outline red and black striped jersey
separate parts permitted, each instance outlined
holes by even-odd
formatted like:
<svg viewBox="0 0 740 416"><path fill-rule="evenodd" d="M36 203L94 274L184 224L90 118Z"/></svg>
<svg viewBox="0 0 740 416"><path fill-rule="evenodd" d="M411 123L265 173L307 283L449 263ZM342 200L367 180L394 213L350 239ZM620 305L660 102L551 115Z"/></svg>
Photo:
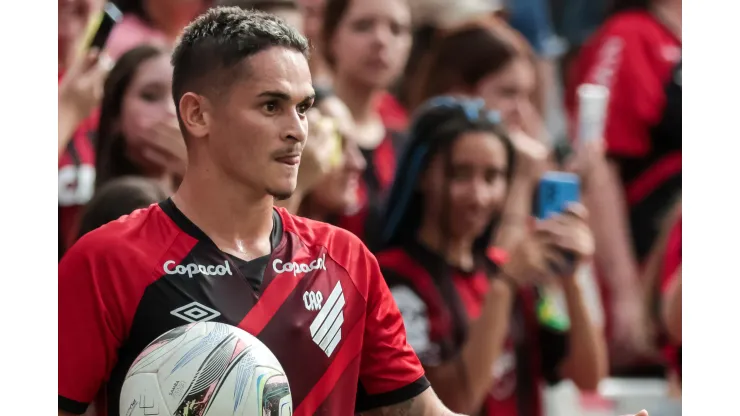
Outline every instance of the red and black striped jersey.
<svg viewBox="0 0 740 416"><path fill-rule="evenodd" d="M682 177L682 120L681 41L649 11L626 11L611 17L582 49L572 69L566 93L566 105L574 126L577 112L576 89L582 82L607 86L610 92L604 137L609 157L618 164L629 209L631 232L636 253L640 261L645 260L660 230L661 220L670 209L681 189Z"/></svg>
<svg viewBox="0 0 740 416"><path fill-rule="evenodd" d="M178 210L171 199L127 215L82 237L66 254L59 265L59 409L80 414L98 397L98 414L117 415L120 390L128 368L145 346L168 330L188 323L210 320L237 326L258 337L280 360L290 383L295 415L348 415L361 410L391 405L414 397L429 387L421 365L407 341L401 317L374 257L356 237L337 227L296 217L279 208L273 212L272 254L246 263L219 250L213 242Z"/></svg>
<svg viewBox="0 0 740 416"><path fill-rule="evenodd" d="M480 316L495 266L493 262L494 256L489 252L490 259L480 259L475 270L467 271L451 266L441 257L417 242L410 242L401 247L384 250L376 255L403 317L409 341L424 366L432 367L456 360L468 336L468 323ZM567 332L553 330L539 323L535 310L538 294L534 289L525 289L518 294L510 325L510 330L501 355L491 369L493 381L479 415L494 416L541 416L543 404L541 386L543 381L555 382L559 380L558 367L567 353Z"/></svg>

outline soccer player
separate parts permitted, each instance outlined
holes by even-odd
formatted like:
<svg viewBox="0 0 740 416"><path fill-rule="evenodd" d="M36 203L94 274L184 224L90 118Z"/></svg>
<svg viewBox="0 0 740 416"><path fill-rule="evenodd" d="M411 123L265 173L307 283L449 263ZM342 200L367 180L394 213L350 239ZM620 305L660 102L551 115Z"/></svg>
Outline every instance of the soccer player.
<svg viewBox="0 0 740 416"><path fill-rule="evenodd" d="M349 415L357 412L367 415L450 415L430 388L417 357L406 340L402 319L372 255L355 236L339 228L293 216L273 205L274 200L289 197L295 188L299 162L307 134L306 114L314 98L305 37L273 16L231 8L214 8L197 18L185 30L173 54L173 94L181 129L188 147L188 169L178 191L170 199L135 212L87 234L72 247L59 265L59 415L82 414L97 397L98 414L118 415L120 389L129 366L147 344L166 331L187 323L211 320L237 326L259 337L279 359L290 381L295 415Z"/></svg>

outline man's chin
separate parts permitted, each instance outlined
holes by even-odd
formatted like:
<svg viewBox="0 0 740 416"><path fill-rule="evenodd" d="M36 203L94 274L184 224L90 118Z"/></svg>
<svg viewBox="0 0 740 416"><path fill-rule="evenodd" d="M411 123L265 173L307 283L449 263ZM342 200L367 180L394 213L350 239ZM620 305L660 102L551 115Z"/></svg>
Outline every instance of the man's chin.
<svg viewBox="0 0 740 416"><path fill-rule="evenodd" d="M281 189L279 188L275 188L267 189L268 194L274 197L276 201L281 201L289 199L293 194L295 190L295 186L290 187L286 187Z"/></svg>

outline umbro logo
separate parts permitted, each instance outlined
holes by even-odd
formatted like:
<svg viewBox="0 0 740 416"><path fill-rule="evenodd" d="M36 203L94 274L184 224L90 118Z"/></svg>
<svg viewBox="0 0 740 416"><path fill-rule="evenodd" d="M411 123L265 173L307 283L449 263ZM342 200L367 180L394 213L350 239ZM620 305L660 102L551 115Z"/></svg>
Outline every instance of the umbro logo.
<svg viewBox="0 0 740 416"><path fill-rule="evenodd" d="M343 313L345 304L345 300L340 282L337 283L323 306L322 304L319 311L310 326L310 332L313 342L318 345L327 356L330 357L341 340L341 332L344 318Z"/></svg>
<svg viewBox="0 0 740 416"><path fill-rule="evenodd" d="M191 303L171 311L171 314L188 322L192 323L209 321L221 315L221 313L197 302L193 302Z"/></svg>

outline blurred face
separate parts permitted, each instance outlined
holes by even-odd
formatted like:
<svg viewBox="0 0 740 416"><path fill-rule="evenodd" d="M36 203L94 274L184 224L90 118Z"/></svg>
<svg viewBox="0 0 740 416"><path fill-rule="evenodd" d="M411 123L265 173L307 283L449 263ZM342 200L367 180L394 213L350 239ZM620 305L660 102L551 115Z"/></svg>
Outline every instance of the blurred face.
<svg viewBox="0 0 740 416"><path fill-rule="evenodd" d="M67 42L76 42L83 34L90 17L96 12L102 8L102 0L58 0L58 36L60 40Z"/></svg>
<svg viewBox="0 0 740 416"><path fill-rule="evenodd" d="M484 99L488 108L500 111L505 125L511 129L522 129L525 122L525 117L533 112L532 96L534 92L536 80L535 72L532 64L524 59L516 59L501 70L482 79L476 89L476 94Z"/></svg>
<svg viewBox="0 0 740 416"><path fill-rule="evenodd" d="M319 46L320 42L317 41L321 38L321 32L323 24L323 17L326 0L301 0L301 5L303 9L303 14L304 22L303 27L305 36L313 42L314 46Z"/></svg>
<svg viewBox="0 0 740 416"><path fill-rule="evenodd" d="M172 79L172 68L167 55L162 54L141 63L124 94L120 117L120 129L125 139L133 160L144 160L137 153L143 142L150 138L156 128L163 123L176 123L175 107L171 99Z"/></svg>
<svg viewBox="0 0 740 416"><path fill-rule="evenodd" d="M425 215L432 216L431 220L436 222L447 221L453 238L469 238L473 239L484 232L486 227L497 213L501 210L507 194L506 172L507 168L506 150L501 140L491 133L485 132L470 132L464 134L454 142L450 150L450 170L445 173L446 154L441 153L435 156L425 174L421 184L421 190L424 195L425 207ZM449 209L447 218L442 218L445 200Z"/></svg>
<svg viewBox="0 0 740 416"><path fill-rule="evenodd" d="M206 157L211 159L208 163L213 165L239 184L281 199L289 197L295 189L300 158L307 136L307 112L313 102L314 93L311 76L306 58L300 52L280 47L273 47L255 54L243 62L241 78L234 80L228 91L212 99L191 93L185 94L179 103L182 120L190 136L191 154L196 156L188 162L194 167ZM208 149L201 153L200 146L204 146Z"/></svg>
<svg viewBox="0 0 740 416"><path fill-rule="evenodd" d="M329 97L324 100L319 109L324 116L329 117L333 120L340 138L342 147L341 159L337 165L325 175L317 192L313 193L311 197L313 202L319 206L325 211L334 214L344 214L358 203L358 188L361 175L366 166L366 162L356 142L351 136L353 131L354 121L349 110L342 101L335 97Z"/></svg>
<svg viewBox="0 0 740 416"><path fill-rule="evenodd" d="M335 33L332 41L331 52L334 59L337 77L349 77L362 84L376 88L386 88L399 76L405 64L411 44L409 7L405 0L352 0Z"/></svg>

